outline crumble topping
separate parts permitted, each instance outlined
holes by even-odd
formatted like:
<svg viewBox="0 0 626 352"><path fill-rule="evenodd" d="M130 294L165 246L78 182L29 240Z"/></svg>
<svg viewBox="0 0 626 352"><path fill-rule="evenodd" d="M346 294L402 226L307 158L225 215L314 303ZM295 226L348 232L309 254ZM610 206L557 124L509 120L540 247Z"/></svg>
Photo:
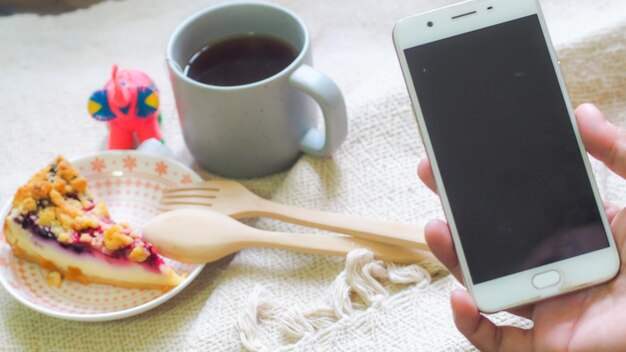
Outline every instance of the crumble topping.
<svg viewBox="0 0 626 352"><path fill-rule="evenodd" d="M150 253L140 241L133 249L130 253L129 255L129 259L130 259L137 262L142 262L146 260L149 257Z"/></svg>
<svg viewBox="0 0 626 352"><path fill-rule="evenodd" d="M95 208L94 212L100 215L100 216L107 217L107 218L111 216L110 215L104 203L100 202L95 207ZM128 227L128 226L129 225L125 226Z"/></svg>
<svg viewBox="0 0 626 352"><path fill-rule="evenodd" d="M132 232L128 224L115 224L110 217L110 213L103 202L96 203L87 188L88 183L67 160L60 155L49 165L35 174L28 182L17 191L13 203L14 208L19 214L13 219L32 233L46 239L54 239L62 245L70 248L79 254L86 250L96 250L110 257L123 257L133 261L157 267L162 261L154 251L151 244L144 241L138 233Z"/></svg>
<svg viewBox="0 0 626 352"><path fill-rule="evenodd" d="M80 216L75 219L74 219L72 224L74 229L79 230L87 229L92 228L97 228L99 224L97 220L92 217L86 216Z"/></svg>
<svg viewBox="0 0 626 352"><path fill-rule="evenodd" d="M91 244L93 240L91 236L87 233L82 233L79 238L79 242L89 244Z"/></svg>
<svg viewBox="0 0 626 352"><path fill-rule="evenodd" d="M37 222L38 226L52 226L54 221L56 221L56 215L53 208L47 207L39 212L39 216Z"/></svg>
<svg viewBox="0 0 626 352"><path fill-rule="evenodd" d="M57 271L51 271L46 277L46 282L49 286L53 287L58 288L60 287L62 282L62 278L61 274Z"/></svg>
<svg viewBox="0 0 626 352"><path fill-rule="evenodd" d="M81 177L76 177L78 178L73 179L70 183L71 188L75 190L79 193L84 193L86 189L87 185L87 181L85 178Z"/></svg>
<svg viewBox="0 0 626 352"><path fill-rule="evenodd" d="M68 244L71 244L73 239L68 232L63 232L57 237L57 241L60 242Z"/></svg>
<svg viewBox="0 0 626 352"><path fill-rule="evenodd" d="M40 199L41 198L45 197L49 194L52 189L52 184L48 181L35 181L32 188L32 193L35 197Z"/></svg>
<svg viewBox="0 0 626 352"><path fill-rule="evenodd" d="M129 246L133 241L131 237L121 231L123 230L122 225L116 224L104 231L104 244L107 249L111 251L117 250L121 248Z"/></svg>

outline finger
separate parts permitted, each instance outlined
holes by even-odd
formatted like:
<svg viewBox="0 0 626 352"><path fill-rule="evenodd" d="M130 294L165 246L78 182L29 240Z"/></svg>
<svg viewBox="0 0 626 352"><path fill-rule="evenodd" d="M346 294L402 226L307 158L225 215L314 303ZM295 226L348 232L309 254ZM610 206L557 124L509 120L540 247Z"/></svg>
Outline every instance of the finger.
<svg viewBox="0 0 626 352"><path fill-rule="evenodd" d="M626 242L626 208L617 213L614 217L611 223L611 230L613 234L615 241L617 247L619 251L622 258L626 258L626 253L621 253L625 249L624 242Z"/></svg>
<svg viewBox="0 0 626 352"><path fill-rule="evenodd" d="M605 213L610 224L612 222L616 215L620 212L620 208L613 204L608 202L603 202Z"/></svg>
<svg viewBox="0 0 626 352"><path fill-rule="evenodd" d="M431 251L448 269L459 282L463 283L458 260L448 225L444 222L440 220L433 220L428 222L425 228L425 237L428 245Z"/></svg>
<svg viewBox="0 0 626 352"><path fill-rule="evenodd" d="M525 351L532 350L533 342L533 337L532 330L526 330L509 326L497 326L479 312L470 295L465 290L457 290L451 293L451 303L455 324L460 332L477 348L482 351Z"/></svg>
<svg viewBox="0 0 626 352"><path fill-rule="evenodd" d="M418 175L424 184L430 189L437 194L437 191L434 177L430 163L426 157L420 160L418 167Z"/></svg>
<svg viewBox="0 0 626 352"><path fill-rule="evenodd" d="M506 311L509 313L526 318L531 320L535 305L531 304L532 305L529 305L518 308L510 309Z"/></svg>
<svg viewBox="0 0 626 352"><path fill-rule="evenodd" d="M576 109L575 113L582 139L585 145L586 150L595 158L601 161L614 172L622 177L626 177L626 136L626 132L606 120L601 111L591 104L582 104Z"/></svg>

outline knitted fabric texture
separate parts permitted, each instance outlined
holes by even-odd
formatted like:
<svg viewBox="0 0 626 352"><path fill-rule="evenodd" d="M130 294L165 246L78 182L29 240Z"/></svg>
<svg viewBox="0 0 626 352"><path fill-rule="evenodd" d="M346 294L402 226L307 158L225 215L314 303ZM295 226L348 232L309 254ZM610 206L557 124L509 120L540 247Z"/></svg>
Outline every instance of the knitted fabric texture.
<svg viewBox="0 0 626 352"><path fill-rule="evenodd" d="M0 337L2 350L87 351L239 351L245 348L290 351L465 351L474 349L454 327L449 304L449 290L459 286L450 276L403 280L400 268L369 260L346 262L345 258L308 255L268 249L249 249L207 266L192 284L168 302L148 312L124 320L90 324L58 320L29 310L0 288ZM0 153L0 202L7 204L18 186L59 153L71 159L104 149L108 129L90 118L85 104L91 92L107 80L112 63L148 72L160 90L164 137L177 159L197 170L205 178L217 177L199 169L184 145L170 85L165 71L164 56L167 39L182 20L217 1L132 0L103 2L89 8L57 16L18 15L0 18ZM300 15L310 29L315 67L335 80L345 96L349 120L348 139L330 160L303 156L290 170L267 178L242 181L248 188L263 197L286 204L416 224L443 217L438 198L417 180L416 165L424 154L391 39L393 23L404 17L455 2L451 0L401 0L390 2L370 0L276 1ZM546 21L557 48L573 102L591 101L599 105L612 121L626 127L626 2L619 0L542 0ZM626 183L593 161L601 193L608 200L624 206ZM313 230L265 219L246 223L267 230L309 232ZM505 314L489 317L503 323L530 327L530 322ZM351 277L349 268L369 268ZM245 328L249 321L256 321L255 331Z"/></svg>

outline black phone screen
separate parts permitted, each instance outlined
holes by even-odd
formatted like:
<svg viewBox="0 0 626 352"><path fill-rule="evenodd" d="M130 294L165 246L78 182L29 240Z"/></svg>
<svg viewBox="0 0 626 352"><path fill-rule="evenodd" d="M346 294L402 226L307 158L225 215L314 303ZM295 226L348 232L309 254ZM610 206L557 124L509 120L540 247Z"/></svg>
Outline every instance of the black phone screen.
<svg viewBox="0 0 626 352"><path fill-rule="evenodd" d="M483 282L604 248L609 244L564 99L537 16L526 17L407 49L405 55L450 206L474 284Z"/></svg>

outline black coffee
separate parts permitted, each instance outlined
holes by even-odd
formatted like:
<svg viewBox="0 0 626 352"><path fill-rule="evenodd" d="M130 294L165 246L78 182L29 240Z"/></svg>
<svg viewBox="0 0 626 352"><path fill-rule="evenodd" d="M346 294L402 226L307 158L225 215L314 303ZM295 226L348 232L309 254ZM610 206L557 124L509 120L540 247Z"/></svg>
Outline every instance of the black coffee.
<svg viewBox="0 0 626 352"><path fill-rule="evenodd" d="M297 57L297 51L284 41L272 37L260 35L247 35L231 38L206 46L192 56L185 70L185 74L192 79L206 84L222 86L233 86L247 84L259 81L272 76L287 67Z"/></svg>

